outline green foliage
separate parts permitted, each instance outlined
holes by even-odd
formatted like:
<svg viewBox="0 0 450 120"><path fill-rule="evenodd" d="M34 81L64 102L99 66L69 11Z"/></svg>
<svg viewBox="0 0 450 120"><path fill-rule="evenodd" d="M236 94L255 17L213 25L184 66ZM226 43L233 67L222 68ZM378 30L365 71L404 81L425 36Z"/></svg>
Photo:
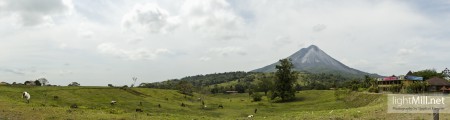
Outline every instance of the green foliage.
<svg viewBox="0 0 450 120"><path fill-rule="evenodd" d="M389 90L393 93L399 93L401 91L402 87L402 85L393 85L389 87Z"/></svg>
<svg viewBox="0 0 450 120"><path fill-rule="evenodd" d="M379 92L379 88L374 86L370 86L368 89L368 92L377 93Z"/></svg>
<svg viewBox="0 0 450 120"><path fill-rule="evenodd" d="M426 88L430 85L426 82L415 82L410 84L408 84L410 85L406 87L406 92L409 93L418 93L426 91Z"/></svg>
<svg viewBox="0 0 450 120"><path fill-rule="evenodd" d="M295 99L295 94L294 83L296 82L297 76L296 72L294 71L292 71L293 65L290 60L291 59L282 59L278 62L280 62L280 65L276 65L276 68L277 70L275 74L276 76L275 89L274 87L273 93L271 97L272 100L278 97L282 98L281 99L281 101L286 101Z"/></svg>
<svg viewBox="0 0 450 120"><path fill-rule="evenodd" d="M438 77L442 78L444 77L442 73L435 72L437 71L434 69L425 69L427 70L416 71L418 72L413 72L412 75L417 76L423 77L424 81L425 80L429 79L433 77Z"/></svg>
<svg viewBox="0 0 450 120"><path fill-rule="evenodd" d="M311 74L307 74L303 75L303 79L302 80L304 83L303 89L306 90L313 90L311 89L318 90L326 90L332 88L337 88L350 87L351 85L351 80L357 79L361 79L359 78L349 77L336 73L338 74L329 74L321 73L315 74L309 73Z"/></svg>
<svg viewBox="0 0 450 120"><path fill-rule="evenodd" d="M81 85L77 82L73 82L68 85L69 86L79 86Z"/></svg>
<svg viewBox="0 0 450 120"><path fill-rule="evenodd" d="M244 93L246 89L246 87L244 87L244 85L240 83L240 84L235 85L235 90L239 92L237 93Z"/></svg>
<svg viewBox="0 0 450 120"><path fill-rule="evenodd" d="M350 84L349 89L353 91L358 91L358 90L360 87L360 82L356 80L354 80L350 82Z"/></svg>
<svg viewBox="0 0 450 120"><path fill-rule="evenodd" d="M180 81L177 86L177 88L179 91L179 92L183 94L192 96L193 94L193 85L190 83L186 81Z"/></svg>
<svg viewBox="0 0 450 120"><path fill-rule="evenodd" d="M363 88L369 88L371 85L372 77L371 79L369 75L365 75L364 77L364 81L362 85Z"/></svg>
<svg viewBox="0 0 450 120"><path fill-rule="evenodd" d="M265 93L263 94L267 96L267 92L273 89L274 85L274 77L266 75L263 75L263 78L259 79L258 78L257 85L257 90Z"/></svg>
<svg viewBox="0 0 450 120"><path fill-rule="evenodd" d="M262 95L260 93L256 92L257 93L253 93L251 96L254 102L255 101L261 101L262 99Z"/></svg>
<svg viewBox="0 0 450 120"><path fill-rule="evenodd" d="M189 76L179 79L173 79L165 81L160 82L148 83L142 83L138 86L143 87L152 88L171 89L176 89L177 84L181 81L186 81L192 84L193 86L198 88L206 86L218 84L227 82L239 79L244 78L249 75L253 74L255 73L251 73L239 71L238 72L234 72L216 73L203 75Z"/></svg>
<svg viewBox="0 0 450 120"><path fill-rule="evenodd" d="M41 86L42 85L40 81L36 80L35 82L34 80L35 85L37 86Z"/></svg>

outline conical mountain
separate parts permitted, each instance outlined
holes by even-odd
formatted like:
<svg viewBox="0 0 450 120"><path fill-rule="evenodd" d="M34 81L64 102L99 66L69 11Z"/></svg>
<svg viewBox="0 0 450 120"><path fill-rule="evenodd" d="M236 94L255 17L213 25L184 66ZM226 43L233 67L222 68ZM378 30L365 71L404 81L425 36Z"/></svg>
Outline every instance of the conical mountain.
<svg viewBox="0 0 450 120"><path fill-rule="evenodd" d="M293 61L291 61L294 66L294 70L297 71L307 72L312 73L335 73L339 74L358 75L358 76L363 75L368 75L368 73L357 70L349 67L338 61L327 54L316 46L314 45L308 46L310 47L300 49L300 50L288 57L292 60ZM258 69L253 70L250 72L275 72L276 70L275 66L280 62L276 62L274 63Z"/></svg>

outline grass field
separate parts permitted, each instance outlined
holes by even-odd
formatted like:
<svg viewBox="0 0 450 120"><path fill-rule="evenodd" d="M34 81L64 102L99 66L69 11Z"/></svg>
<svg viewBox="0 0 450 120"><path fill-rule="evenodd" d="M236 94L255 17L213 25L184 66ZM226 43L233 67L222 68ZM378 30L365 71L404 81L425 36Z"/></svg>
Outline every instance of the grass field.
<svg viewBox="0 0 450 120"><path fill-rule="evenodd" d="M296 94L297 100L292 102L282 103L269 103L265 96L261 102L252 102L248 94L210 94L206 95L196 94L193 96L186 96L173 90L168 90L141 88L124 89L107 87L44 87L22 86L0 86L0 119L24 120L33 119L69 119L74 120L83 119L124 119L128 120L133 119L180 119L186 120L195 119L248 119L247 115L254 115L253 119L303 119L307 120L314 119L394 119L431 119L431 114L388 114L386 111L386 95L353 92L345 95L342 100L336 100L335 90L315 90L301 91ZM31 95L31 101L28 105L21 97L22 91L28 91ZM109 104L111 100L116 100L117 104L113 106ZM441 114L441 118L449 118L449 114ZM73 104L77 104L79 108L69 108ZM201 98L207 107L202 107ZM145 112L136 112L135 109L141 109ZM182 102L187 106L181 107ZM224 108L217 108L221 104ZM57 100L53 96L58 96ZM254 113L256 108L258 113Z"/></svg>

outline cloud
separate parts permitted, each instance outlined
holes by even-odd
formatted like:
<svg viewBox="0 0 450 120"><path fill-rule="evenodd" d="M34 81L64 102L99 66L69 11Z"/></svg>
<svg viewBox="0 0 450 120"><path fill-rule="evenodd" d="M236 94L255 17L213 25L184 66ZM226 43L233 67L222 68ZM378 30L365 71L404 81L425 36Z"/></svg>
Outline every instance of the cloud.
<svg viewBox="0 0 450 120"><path fill-rule="evenodd" d="M34 26L44 24L53 24L54 18L54 17L63 15L70 11L71 6L71 2L67 0L38 0L40 1L34 0L5 0L2 4L2 9L0 9L8 15L14 16L15 17L19 20L19 24L25 26Z"/></svg>
<svg viewBox="0 0 450 120"><path fill-rule="evenodd" d="M318 32L322 31L326 29L326 25L322 24L318 24L314 26L313 29L314 32Z"/></svg>
<svg viewBox="0 0 450 120"><path fill-rule="evenodd" d="M248 54L241 48L239 47L223 47L221 48L213 48L208 51L213 54L217 54L221 56L237 55L235 54L240 55L242 55L243 56Z"/></svg>
<svg viewBox="0 0 450 120"><path fill-rule="evenodd" d="M21 75L22 76L26 74L24 72L20 72L19 70L8 69L4 68L2 69L0 69L1 72L12 73L12 74Z"/></svg>
<svg viewBox="0 0 450 120"><path fill-rule="evenodd" d="M235 39L235 38L239 39L246 38L242 32L236 31L242 29L244 23L243 18L239 16L235 13L230 5L227 1L223 0L186 0L182 6L181 11L182 15L181 15L191 29L202 32L208 37L212 37L226 40Z"/></svg>
<svg viewBox="0 0 450 120"><path fill-rule="evenodd" d="M289 36L278 36L277 38L276 36L274 43L273 41L274 45L277 45L275 47L283 46L289 44L290 44L293 42L291 41Z"/></svg>
<svg viewBox="0 0 450 120"><path fill-rule="evenodd" d="M410 49L402 48L398 50L397 55L402 56L407 56L413 54L414 50L412 49Z"/></svg>
<svg viewBox="0 0 450 120"><path fill-rule="evenodd" d="M127 59L130 60L152 60L156 58L161 55L168 55L173 54L173 52L167 49L162 49L150 50L145 48L131 49L132 50L122 49L115 46L117 45L110 43L103 43L99 45L98 46L97 48L100 53L111 55L121 58Z"/></svg>
<svg viewBox="0 0 450 120"><path fill-rule="evenodd" d="M125 14L122 20L122 27L127 30L129 31L140 32L144 32L142 31L153 33L166 33L171 31L175 28L176 28L179 21L177 17L175 16L171 16L168 11L162 8L161 8L156 4L151 3L147 3L145 4L136 4L132 10Z"/></svg>
<svg viewBox="0 0 450 120"><path fill-rule="evenodd" d="M207 61L211 60L211 57L207 57L205 56L198 59L201 61Z"/></svg>

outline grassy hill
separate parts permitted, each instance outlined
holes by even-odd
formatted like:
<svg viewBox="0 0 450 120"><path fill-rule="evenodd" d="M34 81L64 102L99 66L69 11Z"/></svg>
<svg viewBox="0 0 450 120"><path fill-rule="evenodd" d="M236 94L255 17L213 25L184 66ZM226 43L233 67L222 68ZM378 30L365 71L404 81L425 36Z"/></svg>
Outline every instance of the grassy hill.
<svg viewBox="0 0 450 120"><path fill-rule="evenodd" d="M254 115L256 119L365 119L400 119L409 118L414 119L427 118L432 118L430 114L386 114L386 99L385 95L379 94L357 93L340 94L340 98L333 90L315 90L301 91L296 94L297 100L293 102L283 103L271 103L264 97L262 102L251 102L248 94L210 94L206 95L196 94L193 96L186 96L173 90L168 90L141 88L124 89L107 87L43 87L21 86L0 86L0 119L16 119L20 120L27 119L120 119L213 119L247 119L247 115ZM31 95L31 101L28 105L21 97L22 91L28 91ZM117 104L113 106L109 104L111 100L116 100ZM69 108L73 104L77 104L79 108ZM137 108L141 109L145 112L134 112ZM441 114L442 118L449 117L447 114ZM202 99L207 107L202 107ZM221 104L225 107L222 109L217 106ZM186 104L186 107L181 107L182 103ZM253 113L256 108L258 113ZM53 96L58 96L57 100ZM157 107L160 103L161 108Z"/></svg>

